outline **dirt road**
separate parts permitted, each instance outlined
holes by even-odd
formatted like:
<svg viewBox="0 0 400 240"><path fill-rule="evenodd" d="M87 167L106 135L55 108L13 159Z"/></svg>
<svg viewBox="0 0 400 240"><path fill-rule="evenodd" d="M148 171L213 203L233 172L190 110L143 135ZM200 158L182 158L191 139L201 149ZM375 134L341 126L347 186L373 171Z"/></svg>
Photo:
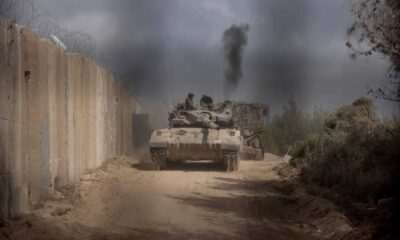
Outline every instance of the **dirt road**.
<svg viewBox="0 0 400 240"><path fill-rule="evenodd" d="M82 177L80 183L63 190L44 203L30 216L11 226L4 236L10 239L79 239L301 239L330 238L337 235L338 231L345 232L351 229L346 220L341 214L333 211L329 204L313 197L305 196L285 177L276 169L283 163L277 158L271 157L263 161L242 161L238 172L226 173L217 165L206 163L192 163L175 166L168 170L159 172L143 169L143 165L131 159L124 158L113 161L100 170ZM313 213L304 214L305 210Z"/></svg>

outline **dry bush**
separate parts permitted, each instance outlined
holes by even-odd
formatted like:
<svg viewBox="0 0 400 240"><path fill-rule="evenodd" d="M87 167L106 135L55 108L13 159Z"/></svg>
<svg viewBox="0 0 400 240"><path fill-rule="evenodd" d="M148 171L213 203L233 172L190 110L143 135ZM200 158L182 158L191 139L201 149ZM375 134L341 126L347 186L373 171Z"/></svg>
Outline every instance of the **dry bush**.
<svg viewBox="0 0 400 240"><path fill-rule="evenodd" d="M378 119L371 101L362 97L349 106L344 106L326 119L324 131L311 137L296 147L294 156L291 160L291 164L301 169L301 176L310 192L314 194L321 195L334 201L350 218L356 225L366 223L376 230L371 232L373 239L400 239L400 189L397 185L400 181L400 121L394 120L382 122Z"/></svg>
<svg viewBox="0 0 400 240"><path fill-rule="evenodd" d="M314 107L313 113L311 114L301 111L297 106L295 101L292 97L284 107L284 112L280 115L274 117L266 129L262 137L263 144L265 151L279 155L285 155L291 147L295 145L299 142L305 140L310 136L321 131L323 128L325 119L329 113L320 107Z"/></svg>
<svg viewBox="0 0 400 240"><path fill-rule="evenodd" d="M395 182L399 180L400 150L399 146L400 138L400 123L396 121L381 122L376 115L372 102L368 99L362 98L355 101L352 105L343 107L329 117L325 123L325 129L322 133L315 135L298 146L291 163L302 169L302 176L306 183L329 189L336 198L371 203L376 203L379 199L386 198L399 197L399 191Z"/></svg>

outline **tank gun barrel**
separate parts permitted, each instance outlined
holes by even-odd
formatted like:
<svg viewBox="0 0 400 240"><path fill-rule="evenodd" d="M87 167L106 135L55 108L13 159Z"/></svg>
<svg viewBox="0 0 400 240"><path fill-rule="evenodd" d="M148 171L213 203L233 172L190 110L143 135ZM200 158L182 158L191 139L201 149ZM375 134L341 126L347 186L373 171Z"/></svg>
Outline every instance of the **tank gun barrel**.
<svg viewBox="0 0 400 240"><path fill-rule="evenodd" d="M210 120L205 119L203 118L202 122L204 127L212 129L219 129L219 125L218 125L214 122Z"/></svg>

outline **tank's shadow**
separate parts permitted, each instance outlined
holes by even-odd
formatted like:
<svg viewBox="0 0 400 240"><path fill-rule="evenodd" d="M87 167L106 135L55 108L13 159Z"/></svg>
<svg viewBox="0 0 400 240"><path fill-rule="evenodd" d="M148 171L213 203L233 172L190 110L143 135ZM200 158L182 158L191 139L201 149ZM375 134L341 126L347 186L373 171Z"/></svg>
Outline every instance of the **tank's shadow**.
<svg viewBox="0 0 400 240"><path fill-rule="evenodd" d="M225 172L225 169L222 163L216 163L208 161L195 162L193 161L184 161L186 162L174 163L170 163L166 169L162 170L163 171L176 171L197 172L212 171ZM135 163L131 165L133 168L144 171L150 171L155 170L155 168L152 162L150 162L146 161L146 162Z"/></svg>
<svg viewBox="0 0 400 240"><path fill-rule="evenodd" d="M186 162L170 164L166 170L169 171L218 171L225 172L225 169L223 165L224 164L212 162L207 161L195 162L186 161Z"/></svg>

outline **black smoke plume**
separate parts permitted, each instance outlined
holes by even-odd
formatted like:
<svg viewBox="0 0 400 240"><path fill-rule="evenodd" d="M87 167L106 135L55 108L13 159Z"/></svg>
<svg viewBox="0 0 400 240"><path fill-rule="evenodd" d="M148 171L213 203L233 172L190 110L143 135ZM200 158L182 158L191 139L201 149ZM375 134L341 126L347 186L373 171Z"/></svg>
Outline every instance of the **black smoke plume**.
<svg viewBox="0 0 400 240"><path fill-rule="evenodd" d="M236 26L234 23L231 27L225 30L223 36L222 41L224 45L224 51L226 62L225 73L225 94L227 98L233 92L238 84L238 83L242 76L242 70L241 66L242 62L242 54L244 46L247 45L247 33L249 29L249 25L247 24Z"/></svg>

